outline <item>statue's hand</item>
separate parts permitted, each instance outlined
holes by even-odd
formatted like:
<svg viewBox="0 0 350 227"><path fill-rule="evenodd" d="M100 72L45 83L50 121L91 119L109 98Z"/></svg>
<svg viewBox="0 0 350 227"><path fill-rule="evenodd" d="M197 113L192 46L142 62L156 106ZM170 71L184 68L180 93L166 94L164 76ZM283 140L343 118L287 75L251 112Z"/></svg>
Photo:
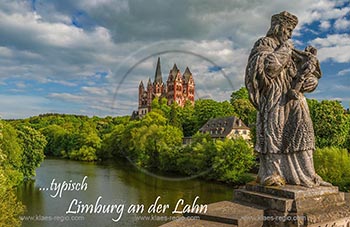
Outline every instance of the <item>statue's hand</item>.
<svg viewBox="0 0 350 227"><path fill-rule="evenodd" d="M302 88L302 92L311 92L315 90L318 84L318 80L315 76L311 76L313 77L306 78L303 84Z"/></svg>
<svg viewBox="0 0 350 227"><path fill-rule="evenodd" d="M294 47L292 42L289 40L285 41L285 42L281 44L280 49L284 50L286 52L290 55L292 54L292 51Z"/></svg>
<svg viewBox="0 0 350 227"><path fill-rule="evenodd" d="M285 46L289 48L290 49L294 49L294 45L292 41L292 39L291 41L290 39L286 41L282 44Z"/></svg>

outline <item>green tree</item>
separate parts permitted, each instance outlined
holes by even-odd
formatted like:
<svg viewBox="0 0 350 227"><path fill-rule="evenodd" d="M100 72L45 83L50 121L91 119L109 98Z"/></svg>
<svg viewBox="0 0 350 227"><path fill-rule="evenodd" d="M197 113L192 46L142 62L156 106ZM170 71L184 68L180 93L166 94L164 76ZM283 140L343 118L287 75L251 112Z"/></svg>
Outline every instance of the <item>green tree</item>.
<svg viewBox="0 0 350 227"><path fill-rule="evenodd" d="M201 127L210 119L220 117L230 116L234 116L235 114L233 107L226 101L224 102L219 102L212 100L208 99L204 99L202 100L197 100L195 103L194 109L194 113L196 124L196 131L198 131L200 127Z"/></svg>
<svg viewBox="0 0 350 227"><path fill-rule="evenodd" d="M309 108L310 115L313 121L314 121L314 120L316 116L316 112L315 114L316 109L319 104L319 102L315 99L307 99L308 108Z"/></svg>
<svg viewBox="0 0 350 227"><path fill-rule="evenodd" d="M101 140L95 127L93 123L88 121L86 121L81 124L78 131L72 132L71 136L72 140L72 145L70 149L68 149L68 155L70 159L76 160L89 161L93 161L97 160L96 150L100 148L101 146Z"/></svg>
<svg viewBox="0 0 350 227"><path fill-rule="evenodd" d="M342 105L337 101L324 100L320 102L310 101L308 102L313 104L310 105L310 112L314 127L316 140L316 145L321 148L330 146L341 147L345 147L347 139L349 134L350 126L350 120L349 116L345 111Z"/></svg>
<svg viewBox="0 0 350 227"><path fill-rule="evenodd" d="M109 133L113 130L114 126L115 126L113 122L114 121L112 117L108 116L104 118L100 118L95 116L92 119L92 120L96 126L96 130L98 131L98 134L101 139L103 139L103 136Z"/></svg>
<svg viewBox="0 0 350 227"><path fill-rule="evenodd" d="M141 127L141 121L139 120L133 120L135 121L130 121L125 127L120 137L119 151L120 151L123 157L133 160L137 158L137 156L131 148L132 146L131 141L133 137L132 133L135 128L137 128ZM143 120L146 118L148 114L143 118Z"/></svg>
<svg viewBox="0 0 350 227"><path fill-rule="evenodd" d="M216 149L215 151L215 155L212 161L213 169L211 176L213 179L217 179L220 181L235 183L246 183L246 179L253 180L247 176L248 171L254 166L255 162L255 157L253 153L253 149L249 146L245 140L241 139L226 139L223 141L219 140L215 141L215 145Z"/></svg>
<svg viewBox="0 0 350 227"><path fill-rule="evenodd" d="M114 154L108 153L104 154L101 148L101 141L106 139L105 137L110 136L115 126L120 124L129 125L130 118L129 116L119 117L110 117L102 118L96 117L88 118L87 116L60 114L50 114L52 113L32 117L27 119L10 121L11 125L18 127L25 125L32 128L37 129L44 135L47 141L47 145L45 147L45 154L64 158L68 158L76 160L81 160L90 161L97 160L97 158L104 158L109 157ZM125 134L126 144L128 143L127 132ZM161 109L157 109L158 113L163 113ZM105 149L108 146L104 146Z"/></svg>
<svg viewBox="0 0 350 227"><path fill-rule="evenodd" d="M160 104L160 109L164 114L165 117L169 119L170 119L170 114L171 108L167 103L167 99L163 97L164 98L161 98L159 102Z"/></svg>
<svg viewBox="0 0 350 227"><path fill-rule="evenodd" d="M248 99L236 99L232 104L233 107L238 118L239 118L248 126L253 125L256 123L256 119L257 111Z"/></svg>
<svg viewBox="0 0 350 227"><path fill-rule="evenodd" d="M99 159L105 160L111 158L119 158L123 157L124 152L123 151L123 147L121 146L122 142L122 138L125 132L125 126L124 124L120 124L115 126L112 132L106 135L105 136L102 142L101 148L97 150L96 154Z"/></svg>
<svg viewBox="0 0 350 227"><path fill-rule="evenodd" d="M243 184L254 179L248 172L255 164L255 157L253 153L253 150L247 142L242 139L238 139L212 140L209 134L205 134L197 133L193 138L192 144L185 146L182 150L177 159L177 168L179 173L192 176L199 175L207 179L237 184Z"/></svg>
<svg viewBox="0 0 350 227"><path fill-rule="evenodd" d="M159 165L157 168L162 171L169 172L175 172L177 167L177 165L176 160L178 156L181 149L183 134L181 130L179 128L168 125L165 126L162 126L158 129L161 130L154 135L158 137L157 144L160 149L158 150L159 154Z"/></svg>
<svg viewBox="0 0 350 227"><path fill-rule="evenodd" d="M73 160L90 161L95 161L97 160L96 149L90 146L84 145L83 146L78 149L80 150L74 150L69 153L69 158Z"/></svg>
<svg viewBox="0 0 350 227"><path fill-rule="evenodd" d="M173 154L172 151L182 144L182 133L180 129L167 124L168 120L164 116L162 111L156 110L152 110L137 123L133 122L127 126L128 129L124 131L125 135L121 139L128 138L129 142L122 147L129 153L126 155L138 165L148 168L164 169L161 164L161 160L169 159Z"/></svg>
<svg viewBox="0 0 350 227"><path fill-rule="evenodd" d="M158 97L156 97L152 100L151 105L152 110L159 109L160 109L160 102Z"/></svg>
<svg viewBox="0 0 350 227"><path fill-rule="evenodd" d="M61 154L67 151L65 151L66 147L65 141L68 132L62 127L55 124L44 127L40 130L41 132L45 137L47 141L47 144L44 149L44 153L47 155L52 155L57 157L63 155Z"/></svg>
<svg viewBox="0 0 350 227"><path fill-rule="evenodd" d="M21 170L25 178L30 178L35 175L35 168L39 167L44 158L44 149L47 143L45 137L38 131L30 127L26 126L22 126L18 128L18 137L21 145L23 149L22 163Z"/></svg>
<svg viewBox="0 0 350 227"><path fill-rule="evenodd" d="M2 154L6 156L6 162L3 163L6 169L7 173L7 178L11 179L11 181L13 185L14 186L18 185L23 179L23 175L20 169L22 166L22 162L23 150L19 142L17 132L10 124L6 123L3 124L2 135L1 148Z"/></svg>
<svg viewBox="0 0 350 227"><path fill-rule="evenodd" d="M237 100L241 99L248 100L249 100L249 93L247 89L248 88L243 87L242 86L239 90L235 91L232 92L230 102L232 104Z"/></svg>
<svg viewBox="0 0 350 227"><path fill-rule="evenodd" d="M253 105L251 103L249 99L249 95L248 90L244 87L243 87L238 90L233 92L232 91L230 102L231 103L238 118L240 118L246 125L250 126L255 125L257 112Z"/></svg>
<svg viewBox="0 0 350 227"><path fill-rule="evenodd" d="M179 114L180 123L182 127L183 133L186 137L194 135L198 129L197 129L195 117L194 112L194 107L191 102L186 102L184 107L182 108L178 108L180 109Z"/></svg>
<svg viewBox="0 0 350 227"><path fill-rule="evenodd" d="M168 120L164 115L162 111L157 110L153 110L147 114L142 118L140 122L141 126L149 126L154 124L159 125L166 125L168 121Z"/></svg>
<svg viewBox="0 0 350 227"><path fill-rule="evenodd" d="M173 126L182 129L182 126L180 117L180 113L182 108L178 106L176 102L175 102L170 106L169 119L169 123Z"/></svg>
<svg viewBox="0 0 350 227"><path fill-rule="evenodd" d="M313 157L314 159L315 169L318 174L323 178L323 180L327 181L339 187L343 191L350 191L350 156L347 150L335 147L326 147L324 148L320 148L316 150Z"/></svg>
<svg viewBox="0 0 350 227"><path fill-rule="evenodd" d="M208 133L204 134L197 132L192 138L192 143L183 147L177 159L177 171L182 174L192 176L200 175L203 176L212 170L212 164L211 160L216 150L214 142Z"/></svg>
<svg viewBox="0 0 350 227"><path fill-rule="evenodd" d="M14 191L14 187L18 185L19 181L17 178L18 176L18 170L13 168L18 164L17 158L18 158L17 154L14 154L12 150L3 151L3 146L7 149L11 147L12 148L18 149L18 147L14 147L9 144L4 146L4 139L11 139L8 135L14 135L15 133L13 129L6 123L4 129L1 121L0 123L0 187L0 220L1 226L6 227L14 227L21 226L21 221L17 216L24 213L24 207L21 203L17 201ZM10 159L7 155L13 156ZM2 136L4 132L4 137Z"/></svg>

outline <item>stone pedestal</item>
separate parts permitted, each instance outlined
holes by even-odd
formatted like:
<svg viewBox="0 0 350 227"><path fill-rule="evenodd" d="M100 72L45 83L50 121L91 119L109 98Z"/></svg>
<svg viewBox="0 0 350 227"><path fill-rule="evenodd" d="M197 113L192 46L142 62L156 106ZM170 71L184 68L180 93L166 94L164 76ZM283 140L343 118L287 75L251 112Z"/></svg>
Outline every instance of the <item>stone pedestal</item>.
<svg viewBox="0 0 350 227"><path fill-rule="evenodd" d="M248 206L261 206L264 210L264 226L283 227L315 226L320 227L333 226L346 227L350 227L350 209L349 205L344 198L344 193L339 192L337 187L325 187L307 188L299 186L289 185L278 187L266 187L253 183L248 183L244 189L238 189L234 191L234 202L247 205Z"/></svg>
<svg viewBox="0 0 350 227"><path fill-rule="evenodd" d="M188 213L184 214L184 219L180 219L163 225L160 227L225 227L230 227L234 226L245 227L260 227L264 224L262 218L264 214L264 210L257 206L247 206L237 203L230 201L220 201L222 202L213 203L208 205L207 213Z"/></svg>
<svg viewBox="0 0 350 227"><path fill-rule="evenodd" d="M346 194L339 192L337 187L325 187L307 188L299 186L289 185L278 187L266 187L253 183L249 183L242 189L234 190L234 201L224 201L207 205L208 209L205 214L191 213L184 214L184 216L190 218L179 221L173 221L162 226L167 227L188 227L192 226L201 227L224 227L228 226L247 227L350 227L350 194ZM195 221L190 217L196 217Z"/></svg>

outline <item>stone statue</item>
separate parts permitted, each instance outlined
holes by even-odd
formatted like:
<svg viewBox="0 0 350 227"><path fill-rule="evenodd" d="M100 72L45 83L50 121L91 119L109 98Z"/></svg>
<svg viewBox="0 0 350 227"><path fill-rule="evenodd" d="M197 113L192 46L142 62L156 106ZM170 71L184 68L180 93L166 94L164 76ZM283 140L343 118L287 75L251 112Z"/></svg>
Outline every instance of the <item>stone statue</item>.
<svg viewBox="0 0 350 227"><path fill-rule="evenodd" d="M321 71L316 55L316 49L310 46L304 51L295 49L291 40L292 32L298 22L297 16L285 11L271 17L271 26L266 35L257 41L251 51L246 69L245 82L252 103L258 111L257 118L257 137L255 149L259 153L260 163L257 181L262 185L271 186L280 186L286 184L299 185L309 187L320 186L332 186L317 175L314 169L313 158L313 152L315 148L315 141L313 127L307 103L303 93L314 91L318 84L318 80L321 76Z"/></svg>

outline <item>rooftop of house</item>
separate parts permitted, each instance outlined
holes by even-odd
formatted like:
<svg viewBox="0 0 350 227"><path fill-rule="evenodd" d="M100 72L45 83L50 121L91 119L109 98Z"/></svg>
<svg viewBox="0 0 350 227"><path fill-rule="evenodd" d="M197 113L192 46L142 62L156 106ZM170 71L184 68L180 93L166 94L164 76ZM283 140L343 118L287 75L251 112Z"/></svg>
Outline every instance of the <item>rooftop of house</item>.
<svg viewBox="0 0 350 227"><path fill-rule="evenodd" d="M210 132L208 133L210 133L212 137L218 137L222 138L228 136L232 131L232 129L245 129L249 130L249 127L248 127L238 118L234 116L233 116L228 117L216 118L208 120L199 130L199 132L204 133Z"/></svg>

